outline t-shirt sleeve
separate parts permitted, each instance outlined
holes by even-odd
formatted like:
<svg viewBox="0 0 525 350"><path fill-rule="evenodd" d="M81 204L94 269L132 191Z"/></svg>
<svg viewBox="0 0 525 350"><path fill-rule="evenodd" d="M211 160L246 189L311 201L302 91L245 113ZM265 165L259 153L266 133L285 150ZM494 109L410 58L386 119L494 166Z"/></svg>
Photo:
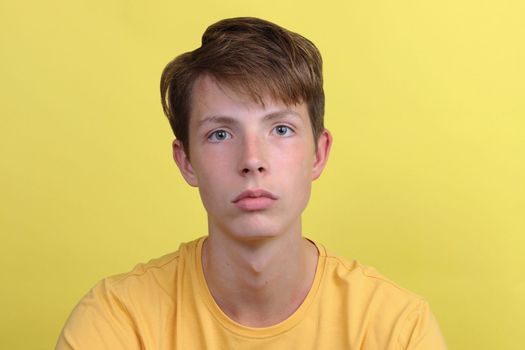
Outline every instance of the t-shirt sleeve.
<svg viewBox="0 0 525 350"><path fill-rule="evenodd" d="M404 325L399 334L398 341L398 349L409 350L447 350L446 344L436 319L432 313L427 302L425 301L420 301L414 310L408 314Z"/></svg>
<svg viewBox="0 0 525 350"><path fill-rule="evenodd" d="M103 280L96 285L79 303L72 312L63 329L60 335L55 350L91 350L95 349L100 350L105 349L118 350L123 349L130 350L143 348L132 319L125 306L111 289L109 280Z"/></svg>

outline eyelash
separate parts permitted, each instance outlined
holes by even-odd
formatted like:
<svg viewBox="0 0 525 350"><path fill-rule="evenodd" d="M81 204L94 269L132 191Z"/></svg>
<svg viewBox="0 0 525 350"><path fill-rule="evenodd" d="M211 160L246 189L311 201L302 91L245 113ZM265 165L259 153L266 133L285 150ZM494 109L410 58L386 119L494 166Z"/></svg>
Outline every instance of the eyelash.
<svg viewBox="0 0 525 350"><path fill-rule="evenodd" d="M220 130L216 130L209 134L208 139L209 141L214 142L220 142L225 140L231 138L231 134L227 131L223 129L218 129ZM216 139L216 137L218 133L225 133L227 137L228 138L222 139Z"/></svg>
<svg viewBox="0 0 525 350"><path fill-rule="evenodd" d="M282 124L275 126L272 130L273 132L274 130L276 134L277 132L276 130L279 128L286 128L289 133L285 134L287 135L282 135L278 134L276 135L283 137L287 137L291 136L291 134L295 133L295 130L291 127L287 125Z"/></svg>
<svg viewBox="0 0 525 350"><path fill-rule="evenodd" d="M223 129L218 129L209 134L208 139L209 141L217 143L231 138L232 137L231 133ZM291 127L287 125L281 124L276 126L272 129L272 133L274 133L278 136L283 137L288 137L292 135L296 131ZM278 128L286 128L287 132L285 135L278 134L277 131ZM219 133L225 133L226 138L221 139L217 139L218 132Z"/></svg>

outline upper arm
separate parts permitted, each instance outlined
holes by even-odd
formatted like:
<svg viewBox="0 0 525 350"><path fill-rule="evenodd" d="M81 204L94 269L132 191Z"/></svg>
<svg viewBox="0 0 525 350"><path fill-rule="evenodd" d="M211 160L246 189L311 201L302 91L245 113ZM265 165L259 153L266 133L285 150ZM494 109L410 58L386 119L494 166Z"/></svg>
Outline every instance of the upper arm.
<svg viewBox="0 0 525 350"><path fill-rule="evenodd" d="M60 350L105 349L109 349L113 350L124 349L129 350L142 348L140 339L133 321L125 306L121 302L116 295L109 290L106 281L102 281L93 288L80 302L75 308L69 317L60 335L56 346L56 350Z"/></svg>
<svg viewBox="0 0 525 350"><path fill-rule="evenodd" d="M446 344L436 319L430 310L428 303L425 301L421 301L417 306L407 317L398 338L398 348L405 350L446 350L447 348Z"/></svg>

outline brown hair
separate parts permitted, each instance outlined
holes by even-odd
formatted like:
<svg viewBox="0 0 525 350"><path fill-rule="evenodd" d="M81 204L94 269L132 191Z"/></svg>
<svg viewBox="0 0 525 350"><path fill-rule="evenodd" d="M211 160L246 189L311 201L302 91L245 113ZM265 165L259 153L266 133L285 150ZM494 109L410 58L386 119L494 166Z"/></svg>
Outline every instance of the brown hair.
<svg viewBox="0 0 525 350"><path fill-rule="evenodd" d="M306 102L308 109L315 142L323 130L324 98L321 55L313 43L304 37L265 20L248 17L241 17L222 20L208 27L202 37L202 46L193 51L182 54L171 61L162 72L160 87L162 106L177 139L181 142L188 157L189 155L189 119L193 84L200 76L209 75L219 83L240 92L245 93L255 101L262 104L265 95L289 105Z"/></svg>

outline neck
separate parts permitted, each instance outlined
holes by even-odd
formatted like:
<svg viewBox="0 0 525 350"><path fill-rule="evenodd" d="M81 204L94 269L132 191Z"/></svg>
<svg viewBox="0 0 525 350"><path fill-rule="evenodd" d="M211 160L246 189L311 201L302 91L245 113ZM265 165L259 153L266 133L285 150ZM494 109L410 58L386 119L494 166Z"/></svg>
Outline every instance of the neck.
<svg viewBox="0 0 525 350"><path fill-rule="evenodd" d="M210 233L203 246L202 259L204 275L211 293L218 305L230 318L243 325L255 327L266 327L281 322L290 316L301 304L311 288L316 270L318 253L316 247L312 243L301 237L300 233L248 241L240 241L221 234Z"/></svg>

